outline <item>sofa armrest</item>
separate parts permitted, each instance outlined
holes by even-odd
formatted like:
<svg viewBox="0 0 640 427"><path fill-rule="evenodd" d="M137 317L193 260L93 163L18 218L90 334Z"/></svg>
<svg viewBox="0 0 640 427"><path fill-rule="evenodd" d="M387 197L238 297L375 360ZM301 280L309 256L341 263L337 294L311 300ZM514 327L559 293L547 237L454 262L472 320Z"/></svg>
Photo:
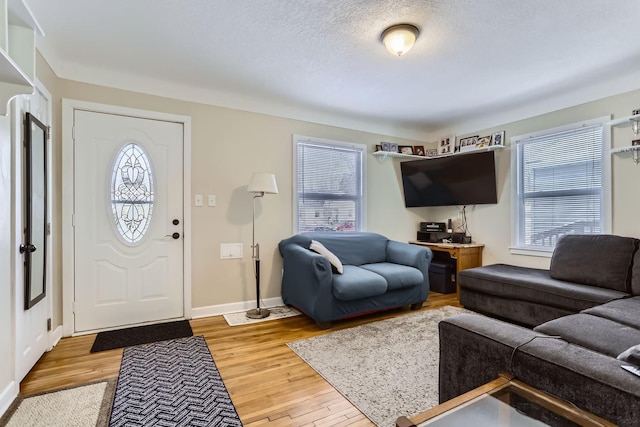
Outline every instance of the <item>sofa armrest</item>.
<svg viewBox="0 0 640 427"><path fill-rule="evenodd" d="M482 316L463 314L444 319L439 325L440 358L439 371L440 402L443 402L492 380L501 372L511 372L520 380L534 387L568 401L581 408L621 425L631 425L640 418L640 380L620 368L621 362L615 359L531 330Z"/></svg>
<svg viewBox="0 0 640 427"><path fill-rule="evenodd" d="M323 256L293 243L280 248L283 259L283 273L281 290L284 303L296 307L312 318L318 323L323 323L331 321L332 299L332 285L333 275L330 262Z"/></svg>
<svg viewBox="0 0 640 427"><path fill-rule="evenodd" d="M431 249L421 246L390 240L387 246L387 261L392 263L410 266L417 268L428 278L428 275L430 263L433 256Z"/></svg>

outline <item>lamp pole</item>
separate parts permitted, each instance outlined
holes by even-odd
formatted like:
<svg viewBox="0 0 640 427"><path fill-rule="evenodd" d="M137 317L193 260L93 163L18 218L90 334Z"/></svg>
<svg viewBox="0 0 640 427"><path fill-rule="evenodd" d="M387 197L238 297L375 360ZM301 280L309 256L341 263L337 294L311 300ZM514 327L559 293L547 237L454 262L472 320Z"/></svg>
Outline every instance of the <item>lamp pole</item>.
<svg viewBox="0 0 640 427"><path fill-rule="evenodd" d="M270 311L265 308L260 308L260 266L259 243L256 243L255 238L255 221L256 199L264 196L265 192L260 192L254 196L253 201L252 230L252 257L254 260L255 270L254 270L256 285L256 309L249 310L246 314L247 317L253 319L259 319L268 317L270 315Z"/></svg>

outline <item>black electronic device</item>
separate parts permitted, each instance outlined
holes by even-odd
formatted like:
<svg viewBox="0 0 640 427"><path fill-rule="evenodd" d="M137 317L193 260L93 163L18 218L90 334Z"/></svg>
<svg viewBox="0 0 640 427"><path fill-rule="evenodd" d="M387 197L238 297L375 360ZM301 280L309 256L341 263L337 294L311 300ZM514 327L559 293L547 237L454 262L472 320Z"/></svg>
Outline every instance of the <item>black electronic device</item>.
<svg viewBox="0 0 640 427"><path fill-rule="evenodd" d="M420 225L420 231L429 232L442 232L446 231L446 227L445 223L439 222L421 222Z"/></svg>
<svg viewBox="0 0 640 427"><path fill-rule="evenodd" d="M443 232L435 232L417 231L417 240L419 241L431 243L439 243L444 240L448 240L451 236L451 234L445 231Z"/></svg>
<svg viewBox="0 0 640 427"><path fill-rule="evenodd" d="M446 206L484 204L497 204L497 190L494 151L483 152L404 162L400 163L405 203L405 207Z"/></svg>

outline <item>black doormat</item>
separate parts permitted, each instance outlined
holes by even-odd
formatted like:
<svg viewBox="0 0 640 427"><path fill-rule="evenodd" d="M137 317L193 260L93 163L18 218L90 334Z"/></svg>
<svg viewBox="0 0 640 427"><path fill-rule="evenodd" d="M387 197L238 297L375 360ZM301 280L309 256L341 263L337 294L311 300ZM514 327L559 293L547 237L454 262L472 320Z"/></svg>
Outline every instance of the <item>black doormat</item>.
<svg viewBox="0 0 640 427"><path fill-rule="evenodd" d="M148 325L98 333L90 351L91 353L155 342L193 336L193 332L187 319L180 321Z"/></svg>

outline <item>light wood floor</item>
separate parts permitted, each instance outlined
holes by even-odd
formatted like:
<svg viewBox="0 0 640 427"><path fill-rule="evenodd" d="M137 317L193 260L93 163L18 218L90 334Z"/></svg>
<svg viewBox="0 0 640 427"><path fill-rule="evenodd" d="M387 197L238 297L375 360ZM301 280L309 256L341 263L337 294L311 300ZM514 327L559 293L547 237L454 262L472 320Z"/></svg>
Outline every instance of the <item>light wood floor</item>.
<svg viewBox="0 0 640 427"><path fill-rule="evenodd" d="M229 327L222 316L190 320L194 334L204 336L243 423L246 427L269 426L370 426L374 425L348 401L287 347L286 343L373 321L404 315L411 311L405 308L334 323L333 328L328 330L320 330L306 315L243 326ZM51 352L45 354L21 384L21 394L30 394L117 377L122 355L122 349L89 354L95 335L77 337L63 338ZM446 295L431 293L422 310L426 310L448 305L459 306L455 294Z"/></svg>

